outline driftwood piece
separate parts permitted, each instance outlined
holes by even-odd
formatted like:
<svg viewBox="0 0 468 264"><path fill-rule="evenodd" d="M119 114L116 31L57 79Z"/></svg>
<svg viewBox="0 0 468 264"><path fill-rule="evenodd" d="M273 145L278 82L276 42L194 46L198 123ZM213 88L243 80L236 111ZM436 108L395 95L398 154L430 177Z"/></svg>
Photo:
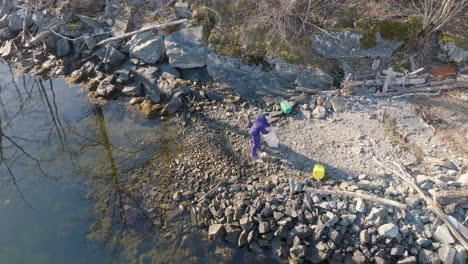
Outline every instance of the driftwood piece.
<svg viewBox="0 0 468 264"><path fill-rule="evenodd" d="M305 191L309 193L317 193L323 195L337 195L358 198L360 198L374 202L383 204L399 208L403 210L407 210L407 205L388 199L386 199L371 195L363 193L351 192L348 191L334 190L316 189L314 188L304 188Z"/></svg>
<svg viewBox="0 0 468 264"><path fill-rule="evenodd" d="M407 85L405 86L412 85L422 84L426 83L426 78L411 78L401 77L397 77L392 79L391 85L399 85L397 86ZM357 86L380 86L384 85L385 80L377 79L373 80L353 81L351 84L352 87Z"/></svg>
<svg viewBox="0 0 468 264"><path fill-rule="evenodd" d="M458 89L464 88L468 88L468 83L453 83L455 84L451 84L435 86L427 85L429 86L410 88L405 88L397 90L390 91L386 93L383 93L377 94L374 96L391 96L408 95L412 94L433 93L437 93L443 91Z"/></svg>
<svg viewBox="0 0 468 264"><path fill-rule="evenodd" d="M172 26L181 24L187 21L187 19L181 19L183 20L179 20L165 23L145 28L135 31L123 34L123 35L113 37L103 40L95 45L100 46L101 46L106 44L110 42L117 41L130 37L134 35L149 31L163 27L168 26Z"/></svg>
<svg viewBox="0 0 468 264"><path fill-rule="evenodd" d="M396 168L394 169L390 168L384 165L373 156L374 161L380 166L384 169L390 172L397 176L405 183L410 187L417 191L420 197L424 200L427 205L427 208L431 211L441 220L446 224L451 232L464 248L468 251L468 242L458 229L454 226L445 213L440 207L438 203L434 201L423 192L419 186L415 183L414 178L409 172L400 165L394 162L388 162Z"/></svg>
<svg viewBox="0 0 468 264"><path fill-rule="evenodd" d="M341 91L337 90L321 91L310 88L305 87L301 86L297 86L295 89L296 91L301 92L308 94L315 95L321 95L319 94L328 95L326 94L337 95L341 93L339 92Z"/></svg>
<svg viewBox="0 0 468 264"><path fill-rule="evenodd" d="M437 192L435 196L436 201L441 205L459 205L463 207L468 208L468 188L465 188L453 191L445 190Z"/></svg>

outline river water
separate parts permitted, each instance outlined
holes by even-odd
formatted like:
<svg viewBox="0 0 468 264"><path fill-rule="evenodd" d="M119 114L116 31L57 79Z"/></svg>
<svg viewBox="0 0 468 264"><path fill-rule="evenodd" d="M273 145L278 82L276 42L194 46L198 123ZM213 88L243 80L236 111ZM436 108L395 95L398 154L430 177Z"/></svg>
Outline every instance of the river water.
<svg viewBox="0 0 468 264"><path fill-rule="evenodd" d="M77 85L69 85L63 80L43 80L27 75L14 76L14 71L8 64L2 63L0 67L0 126L0 263L110 263L124 259L119 249L110 246L104 239L103 228L107 214L101 212L108 209L96 208L102 204L114 210L117 202L121 186L118 182L126 180L122 175L148 161L161 148L161 135L165 125L159 122L142 120L137 114L126 109L123 103L110 103L101 107L91 104L86 96ZM113 220L112 225L120 225Z"/></svg>
<svg viewBox="0 0 468 264"><path fill-rule="evenodd" d="M16 75L10 64L0 63L0 263L49 263L241 263L278 262L269 256L250 253L245 247L240 250L228 245L220 245L207 241L205 232L190 224L190 216L176 208L171 208L172 183L168 170L169 165L183 146L179 141L177 126L171 121L149 121L142 118L135 112L126 107L124 101L112 101L102 106L92 104L79 85L70 85L64 79L44 80L28 74Z"/></svg>

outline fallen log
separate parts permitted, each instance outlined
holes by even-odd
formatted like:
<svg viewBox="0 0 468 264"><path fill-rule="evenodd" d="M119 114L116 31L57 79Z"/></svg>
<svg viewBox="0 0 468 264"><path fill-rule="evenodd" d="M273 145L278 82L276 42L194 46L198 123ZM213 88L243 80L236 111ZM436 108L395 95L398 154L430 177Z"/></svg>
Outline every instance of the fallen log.
<svg viewBox="0 0 468 264"><path fill-rule="evenodd" d="M468 251L468 242L458 229L454 226L445 213L440 207L438 203L434 201L423 192L419 186L415 183L414 178L409 172L400 165L394 162L388 162L399 170L390 168L384 165L373 156L374 161L380 166L384 169L392 173L397 176L405 183L410 187L417 191L420 197L424 200L427 205L427 208L431 211L441 220L446 224L451 232L464 248Z"/></svg>
<svg viewBox="0 0 468 264"><path fill-rule="evenodd" d="M179 20L165 23L148 27L135 31L123 34L123 35L113 37L103 40L95 45L100 46L101 46L106 44L110 42L121 40L132 36L138 34L149 31L167 26L172 26L181 24L187 21L187 19L181 19L183 20Z"/></svg>
<svg viewBox="0 0 468 264"><path fill-rule="evenodd" d="M309 188L304 188L305 191L309 193L317 193L323 195L337 195L358 198L360 198L374 202L399 208L400 209L405 210L407 209L407 205L388 199L386 199L371 195L363 193L351 192L347 191L335 190L334 189L330 190L321 189Z"/></svg>
<svg viewBox="0 0 468 264"><path fill-rule="evenodd" d="M382 93L376 94L373 96L396 96L409 94L426 93L434 93L438 92L451 90L464 88L468 88L468 83L457 83L453 84L449 84L436 86L431 86L408 88L403 88L403 87L397 90L386 92L388 93Z"/></svg>
<svg viewBox="0 0 468 264"><path fill-rule="evenodd" d="M310 88L305 87L301 86L297 86L295 89L296 91L308 94L315 95L328 95L326 94L336 95L340 94L341 91L339 90L335 90L321 91Z"/></svg>
<svg viewBox="0 0 468 264"><path fill-rule="evenodd" d="M407 85L405 86L413 85L422 84L426 83L426 78L412 78L398 77L394 77L396 78L392 78L390 83L388 84L391 85L396 85L400 86ZM351 87L360 86L381 86L385 84L386 80L378 79L373 79L375 80L354 81L351 83Z"/></svg>

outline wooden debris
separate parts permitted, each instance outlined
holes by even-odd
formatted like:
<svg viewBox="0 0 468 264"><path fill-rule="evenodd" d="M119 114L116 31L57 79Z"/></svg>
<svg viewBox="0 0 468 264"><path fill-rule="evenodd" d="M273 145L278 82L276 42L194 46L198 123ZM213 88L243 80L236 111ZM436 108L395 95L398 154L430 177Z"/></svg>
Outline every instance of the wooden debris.
<svg viewBox="0 0 468 264"><path fill-rule="evenodd" d="M404 84L405 86L414 85L425 84L427 80L425 80L427 79L422 77L418 78L397 77L392 79L391 85L403 86ZM380 86L384 84L384 81L380 79L376 79L374 80L354 81L351 84L352 87L359 86Z"/></svg>
<svg viewBox="0 0 468 264"><path fill-rule="evenodd" d="M349 192L350 191L332 190L319 189L311 188L304 188L305 191L309 193L317 193L323 195L337 195L365 199L374 202L399 208L399 209L406 210L407 206L404 204L388 199L386 199L371 195L365 193Z"/></svg>
<svg viewBox="0 0 468 264"><path fill-rule="evenodd" d="M130 37L134 35L149 31L160 28L168 26L172 26L181 24L187 21L187 19L184 19L180 20L164 23L157 25L152 26L135 31L127 33L117 36L106 39L98 43L97 42L97 46L102 46L110 42L117 41Z"/></svg>
<svg viewBox="0 0 468 264"><path fill-rule="evenodd" d="M429 84L425 86L421 86L412 88L403 88L387 92L388 93L381 93L374 96L393 96L406 95L422 93L440 93L441 91L456 90L454 89L468 88L468 83L455 83L453 84L449 84L436 86L432 86Z"/></svg>
<svg viewBox="0 0 468 264"><path fill-rule="evenodd" d="M452 223L448 218L444 211L440 207L438 203L434 201L423 192L419 186L415 183L414 178L407 170L400 165L394 162L388 162L396 168L394 169L390 168L384 165L373 156L374 161L380 166L384 169L392 173L397 176L405 183L410 187L417 191L420 197L425 201L427 205L427 209L431 211L441 220L446 224L451 232L454 236L467 251L468 249L468 242L465 238L460 232Z"/></svg>
<svg viewBox="0 0 468 264"><path fill-rule="evenodd" d="M435 199L440 205L445 206L447 213L449 213L453 212L456 206L459 205L464 208L468 208L468 188L463 188L461 189L452 191L446 190L440 191L436 193L435 198Z"/></svg>
<svg viewBox="0 0 468 264"><path fill-rule="evenodd" d="M393 68L391 67L389 67L387 73L386 72L386 77L383 87L382 92L386 93L388 90L388 88L392 80L395 75L393 71Z"/></svg>

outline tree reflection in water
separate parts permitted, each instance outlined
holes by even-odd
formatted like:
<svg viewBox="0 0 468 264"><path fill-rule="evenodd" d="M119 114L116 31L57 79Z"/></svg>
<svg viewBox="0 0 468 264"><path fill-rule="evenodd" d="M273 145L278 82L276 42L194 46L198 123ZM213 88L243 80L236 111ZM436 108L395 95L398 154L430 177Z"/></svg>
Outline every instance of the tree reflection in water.
<svg viewBox="0 0 468 264"><path fill-rule="evenodd" d="M178 134L172 125L164 125L144 121L126 112L121 104L106 112L101 106L91 104L86 100L80 103L74 102L75 98L63 97L63 91L56 93L53 80L45 81L29 75L13 76L14 70L7 64L2 64L0 71L1 82L0 87L0 180L3 186L8 185L14 186L17 193L27 206L34 207L34 201L29 200L23 189L32 182L61 180L60 172L54 171L55 168L61 169L60 164L70 164L76 173L85 176L89 193L87 197L93 201L93 209L96 221L89 231L88 238L103 241L118 254L125 252L136 257L138 245L142 242L140 234L152 230L154 219L164 215L152 208L159 191L149 197L147 190L157 187L160 191L162 182L169 188L171 183L167 176L162 180L155 176L158 172L162 172L176 153L172 146ZM106 115L110 117L110 122L106 123ZM166 198L171 191L166 190ZM161 155L161 151L168 152Z"/></svg>

